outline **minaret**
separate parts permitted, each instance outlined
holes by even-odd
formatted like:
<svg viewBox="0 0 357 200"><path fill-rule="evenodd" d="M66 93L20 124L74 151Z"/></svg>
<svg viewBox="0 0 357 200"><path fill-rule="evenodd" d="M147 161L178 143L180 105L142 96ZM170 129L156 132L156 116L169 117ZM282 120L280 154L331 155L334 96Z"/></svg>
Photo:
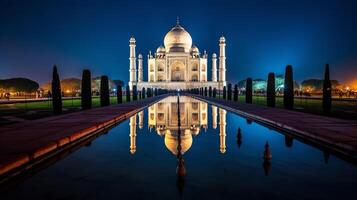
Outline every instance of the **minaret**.
<svg viewBox="0 0 357 200"><path fill-rule="evenodd" d="M130 74L130 78L129 85L131 91L132 89L134 84L136 84L136 54L135 50L136 46L136 41L134 37L131 37L129 41L130 53L130 58L129 56L130 63L129 70Z"/></svg>
<svg viewBox="0 0 357 200"><path fill-rule="evenodd" d="M220 126L220 134L219 132L220 140L220 151L222 154L226 152L226 110L219 108L219 116L220 120L219 124Z"/></svg>
<svg viewBox="0 0 357 200"><path fill-rule="evenodd" d="M213 129L216 129L217 127L217 107L212 105L212 125Z"/></svg>
<svg viewBox="0 0 357 200"><path fill-rule="evenodd" d="M130 153L133 154L136 152L136 115L135 115L131 117L130 118L130 124L129 122L130 130Z"/></svg>
<svg viewBox="0 0 357 200"><path fill-rule="evenodd" d="M139 54L138 57L138 82L142 82L143 80L143 58L142 54Z"/></svg>
<svg viewBox="0 0 357 200"><path fill-rule="evenodd" d="M224 85L225 87L226 85L226 64L225 47L226 45L224 36L221 36L219 40L220 51L219 64L219 81L222 85L222 89Z"/></svg>
<svg viewBox="0 0 357 200"><path fill-rule="evenodd" d="M212 80L213 82L217 82L217 57L216 53L213 53L212 56Z"/></svg>

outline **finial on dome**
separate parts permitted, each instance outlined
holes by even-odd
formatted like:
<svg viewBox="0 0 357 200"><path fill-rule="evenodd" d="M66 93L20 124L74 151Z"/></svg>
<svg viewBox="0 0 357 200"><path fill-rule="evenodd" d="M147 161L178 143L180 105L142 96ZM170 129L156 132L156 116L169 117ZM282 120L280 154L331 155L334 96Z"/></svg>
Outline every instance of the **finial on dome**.
<svg viewBox="0 0 357 200"><path fill-rule="evenodd" d="M179 17L177 15L176 22L177 27L180 23Z"/></svg>

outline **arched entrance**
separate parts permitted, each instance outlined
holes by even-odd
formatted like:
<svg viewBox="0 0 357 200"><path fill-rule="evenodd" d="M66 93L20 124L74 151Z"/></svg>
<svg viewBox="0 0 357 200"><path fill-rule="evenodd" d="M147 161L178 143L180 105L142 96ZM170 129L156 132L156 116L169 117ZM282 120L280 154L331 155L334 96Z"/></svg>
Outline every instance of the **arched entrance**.
<svg viewBox="0 0 357 200"><path fill-rule="evenodd" d="M185 81L185 64L183 62L179 61L174 61L171 65L170 67L171 71L171 81Z"/></svg>

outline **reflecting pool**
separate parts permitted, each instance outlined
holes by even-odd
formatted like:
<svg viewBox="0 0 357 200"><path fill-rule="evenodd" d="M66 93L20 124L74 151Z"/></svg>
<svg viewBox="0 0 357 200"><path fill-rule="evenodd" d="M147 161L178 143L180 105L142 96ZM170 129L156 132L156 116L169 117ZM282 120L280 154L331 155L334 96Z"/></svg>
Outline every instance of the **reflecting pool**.
<svg viewBox="0 0 357 200"><path fill-rule="evenodd" d="M179 103L174 95L151 106L81 147L70 152L58 161L1 190L0 199L191 199L329 199L354 199L357 183L357 167L331 154L327 151L305 144L291 136L280 133L215 106L181 95Z"/></svg>

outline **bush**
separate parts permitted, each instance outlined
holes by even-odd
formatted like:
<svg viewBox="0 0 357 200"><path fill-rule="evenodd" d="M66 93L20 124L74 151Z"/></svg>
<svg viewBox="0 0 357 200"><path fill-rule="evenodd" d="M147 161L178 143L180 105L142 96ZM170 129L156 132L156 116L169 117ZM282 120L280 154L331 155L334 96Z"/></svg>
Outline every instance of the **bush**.
<svg viewBox="0 0 357 200"><path fill-rule="evenodd" d="M51 87L52 85L52 97L53 111L55 115L58 115L62 113L62 96L60 80L57 70L57 66L55 65L53 68L53 77Z"/></svg>
<svg viewBox="0 0 357 200"><path fill-rule="evenodd" d="M223 89L223 99L227 99L226 92L227 94L226 87L227 86L224 86Z"/></svg>
<svg viewBox="0 0 357 200"><path fill-rule="evenodd" d="M153 89L149 88L147 90L147 97L152 97L152 90Z"/></svg>
<svg viewBox="0 0 357 200"><path fill-rule="evenodd" d="M329 70L329 66L330 65L326 64L325 69L324 79L323 88L323 110L324 114L330 114L331 112L332 97L331 96L331 83Z"/></svg>
<svg viewBox="0 0 357 200"><path fill-rule="evenodd" d="M104 106L108 106L110 105L109 92L109 81L107 76L101 76L100 94L100 102L102 107Z"/></svg>
<svg viewBox="0 0 357 200"><path fill-rule="evenodd" d="M135 84L133 87L133 101L136 101L138 98L138 94L137 87Z"/></svg>
<svg viewBox="0 0 357 200"><path fill-rule="evenodd" d="M232 100L232 85L230 82L228 85L227 97L228 95L228 100Z"/></svg>
<svg viewBox="0 0 357 200"><path fill-rule="evenodd" d="M87 109L91 109L92 107L92 98L91 81L91 74L90 70L86 69L84 69L82 74L81 91L81 106L83 110Z"/></svg>
<svg viewBox="0 0 357 200"><path fill-rule="evenodd" d="M130 88L128 84L126 87L126 102L130 102L131 96L130 92Z"/></svg>
<svg viewBox="0 0 357 200"><path fill-rule="evenodd" d="M293 74L293 70L291 65L288 65L286 68L285 74L284 87L284 108L289 109L293 109L294 103L294 89Z"/></svg>
<svg viewBox="0 0 357 200"><path fill-rule="evenodd" d="M217 89L215 88L213 88L213 97L216 98L217 94Z"/></svg>
<svg viewBox="0 0 357 200"><path fill-rule="evenodd" d="M146 93L144 86L142 89L141 95L142 97L140 98L145 99Z"/></svg>
<svg viewBox="0 0 357 200"><path fill-rule="evenodd" d="M252 86L253 88L252 78L247 78L246 83L246 99L245 97L246 103L252 104L252 100L253 90Z"/></svg>
<svg viewBox="0 0 357 200"><path fill-rule="evenodd" d="M120 104L122 103L122 89L121 85L118 85L117 88L117 103Z"/></svg>
<svg viewBox="0 0 357 200"><path fill-rule="evenodd" d="M275 107L276 102L275 97L276 96L275 91L275 77L274 73L270 73L268 74L267 91L267 99L266 97L267 102L267 106L271 107Z"/></svg>
<svg viewBox="0 0 357 200"><path fill-rule="evenodd" d="M235 84L234 89L234 101L238 101L238 86L239 85Z"/></svg>

